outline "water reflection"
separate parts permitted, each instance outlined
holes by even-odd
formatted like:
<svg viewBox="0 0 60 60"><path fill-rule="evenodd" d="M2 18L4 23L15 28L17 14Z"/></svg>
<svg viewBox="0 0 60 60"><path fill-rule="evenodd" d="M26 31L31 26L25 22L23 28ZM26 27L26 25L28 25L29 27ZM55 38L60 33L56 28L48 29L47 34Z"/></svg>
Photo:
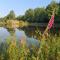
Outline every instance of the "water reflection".
<svg viewBox="0 0 60 60"><path fill-rule="evenodd" d="M8 29L6 29L2 27L0 27L0 41L2 41L6 39L10 34L7 30Z"/></svg>
<svg viewBox="0 0 60 60"><path fill-rule="evenodd" d="M5 38L8 38L11 34L9 30L8 32L8 29L1 27L0 28L0 42L2 39L2 41L7 39ZM17 39L19 39L23 36L26 37L26 36L23 30L21 30L15 29L15 32L12 33L15 34Z"/></svg>
<svg viewBox="0 0 60 60"><path fill-rule="evenodd" d="M31 45L38 46L39 46L39 44L38 40L31 37L27 37L24 31L20 29L19 31L19 29L15 29L13 33L14 34L15 34L17 40L22 40L22 38L25 38L28 46L33 46ZM1 27L0 28L0 41L5 41L10 35L11 37L11 34L8 30L8 29Z"/></svg>
<svg viewBox="0 0 60 60"><path fill-rule="evenodd" d="M24 31L20 29L21 30L15 29L15 34L17 39L19 40L24 37L26 38L26 35Z"/></svg>

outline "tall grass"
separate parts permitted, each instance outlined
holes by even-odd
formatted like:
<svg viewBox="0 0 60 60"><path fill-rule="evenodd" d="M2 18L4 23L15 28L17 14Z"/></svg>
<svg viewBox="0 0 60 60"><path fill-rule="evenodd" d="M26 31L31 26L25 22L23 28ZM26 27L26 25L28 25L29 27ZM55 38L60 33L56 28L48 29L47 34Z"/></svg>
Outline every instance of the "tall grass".
<svg viewBox="0 0 60 60"><path fill-rule="evenodd" d="M16 40L11 40L11 42L9 38L7 43L7 41L4 43L0 43L0 60L60 60L60 36L56 36L50 35L48 38L42 41L40 41L40 48L36 48L32 47L28 48L27 49L26 44L23 44L23 45L20 43L16 42Z"/></svg>

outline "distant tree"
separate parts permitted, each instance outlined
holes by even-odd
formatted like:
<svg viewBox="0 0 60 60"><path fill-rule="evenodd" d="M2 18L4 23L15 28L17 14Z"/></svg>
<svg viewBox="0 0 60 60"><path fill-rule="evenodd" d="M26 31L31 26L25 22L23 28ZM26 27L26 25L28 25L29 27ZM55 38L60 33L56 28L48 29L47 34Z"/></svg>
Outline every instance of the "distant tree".
<svg viewBox="0 0 60 60"><path fill-rule="evenodd" d="M59 8L58 12L60 16L60 3L58 3L59 7Z"/></svg>
<svg viewBox="0 0 60 60"><path fill-rule="evenodd" d="M56 4L55 0L54 2L53 0L46 8L49 18L51 17L53 10L55 11L55 15L57 15L59 7L57 2Z"/></svg>
<svg viewBox="0 0 60 60"><path fill-rule="evenodd" d="M0 18L0 21L4 19L2 18Z"/></svg>
<svg viewBox="0 0 60 60"><path fill-rule="evenodd" d="M34 11L34 21L38 22L42 22L45 21L43 22L47 21L47 16L45 8L35 8Z"/></svg>
<svg viewBox="0 0 60 60"><path fill-rule="evenodd" d="M34 10L32 9L28 9L25 13L25 18L27 21L32 22L34 19Z"/></svg>
<svg viewBox="0 0 60 60"><path fill-rule="evenodd" d="M56 23L60 23L60 3L58 3L58 10L56 15L55 16L55 21Z"/></svg>
<svg viewBox="0 0 60 60"><path fill-rule="evenodd" d="M59 7L58 3L57 3L54 1L52 1L46 8L48 16L49 20L50 19L54 9L55 19L56 24L58 21L59 23L59 14L58 10L59 12Z"/></svg>
<svg viewBox="0 0 60 60"><path fill-rule="evenodd" d="M24 14L21 18L24 22L26 19L25 20L25 15Z"/></svg>
<svg viewBox="0 0 60 60"><path fill-rule="evenodd" d="M13 10L12 9L8 15L4 17L4 21L5 20L15 19L15 14Z"/></svg>
<svg viewBox="0 0 60 60"><path fill-rule="evenodd" d="M22 18L22 16L20 15L16 17L17 20L21 20Z"/></svg>
<svg viewBox="0 0 60 60"><path fill-rule="evenodd" d="M25 15L20 16L22 15L19 15L19 17L18 15L16 19L19 20L25 21Z"/></svg>

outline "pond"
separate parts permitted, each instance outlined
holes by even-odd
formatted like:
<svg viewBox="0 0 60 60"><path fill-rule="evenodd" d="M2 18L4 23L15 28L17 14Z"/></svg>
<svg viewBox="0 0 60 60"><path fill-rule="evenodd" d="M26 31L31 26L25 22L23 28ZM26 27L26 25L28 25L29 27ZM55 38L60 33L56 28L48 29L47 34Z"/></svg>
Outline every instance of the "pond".
<svg viewBox="0 0 60 60"><path fill-rule="evenodd" d="M15 36L16 36L16 40L22 40L22 38L25 38L28 46L32 45L37 46L39 46L39 41L38 40L31 37L28 37L24 31L20 29L18 29L16 28L14 32ZM9 30L3 27L0 27L0 42L4 42L7 38L11 36L11 33L8 31Z"/></svg>

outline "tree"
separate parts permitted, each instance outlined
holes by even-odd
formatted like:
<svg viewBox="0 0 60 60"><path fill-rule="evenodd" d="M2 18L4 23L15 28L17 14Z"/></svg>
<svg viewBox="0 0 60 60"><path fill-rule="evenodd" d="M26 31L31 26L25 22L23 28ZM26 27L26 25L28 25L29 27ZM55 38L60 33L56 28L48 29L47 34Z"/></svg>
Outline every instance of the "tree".
<svg viewBox="0 0 60 60"><path fill-rule="evenodd" d="M51 17L53 11L54 9L55 15L57 15L59 7L57 2L56 4L55 0L54 2L53 0L46 8L49 18Z"/></svg>
<svg viewBox="0 0 60 60"><path fill-rule="evenodd" d="M55 17L55 21L56 23L60 23L60 3L58 3L58 8L59 6L57 13L57 15Z"/></svg>
<svg viewBox="0 0 60 60"><path fill-rule="evenodd" d="M22 16L21 15L17 16L16 20L17 19L18 20L22 20Z"/></svg>
<svg viewBox="0 0 60 60"><path fill-rule="evenodd" d="M42 22L45 21L43 22L47 21L47 16L45 8L35 8L34 11L34 21L37 22Z"/></svg>
<svg viewBox="0 0 60 60"><path fill-rule="evenodd" d="M19 15L19 17L18 15L16 19L19 20L25 21L25 15Z"/></svg>
<svg viewBox="0 0 60 60"><path fill-rule="evenodd" d="M25 13L25 19L30 22L32 22L34 19L34 13L33 9L28 9Z"/></svg>
<svg viewBox="0 0 60 60"><path fill-rule="evenodd" d="M15 14L13 10L12 9L8 15L3 18L6 20L15 19Z"/></svg>

